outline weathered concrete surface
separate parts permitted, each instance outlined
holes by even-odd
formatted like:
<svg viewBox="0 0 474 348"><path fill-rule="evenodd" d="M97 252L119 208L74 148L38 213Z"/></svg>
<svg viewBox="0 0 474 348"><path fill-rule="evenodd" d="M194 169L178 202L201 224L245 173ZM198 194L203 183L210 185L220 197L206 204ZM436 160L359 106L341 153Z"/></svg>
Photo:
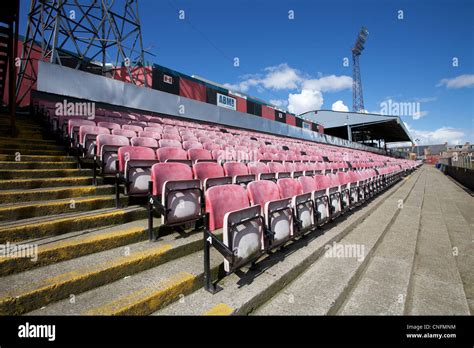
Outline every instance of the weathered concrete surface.
<svg viewBox="0 0 474 348"><path fill-rule="evenodd" d="M422 210L420 231L410 293L405 314L440 315L465 315L470 313L465 291L458 267L460 264L464 275L467 290L472 291L472 272L474 268L472 248L473 244L472 233L464 230L467 224L462 224L461 229L446 207L446 202L440 203L446 199L445 193L453 188L453 183L432 167L427 167L427 184L425 196L425 203ZM452 232L453 240L456 239L458 245L455 250L450 237L449 228ZM466 198L467 204L471 201L472 197ZM462 257L458 258L460 249ZM445 207L443 212L441 205Z"/></svg>
<svg viewBox="0 0 474 348"><path fill-rule="evenodd" d="M255 312L258 315L324 315L337 313L340 307L369 262L378 245L397 220L397 216L405 209L399 209L400 200L409 201L417 193L412 191L423 172L419 171L407 179L407 183L400 188L366 219L341 241L341 245L364 246L365 257L363 261L351 256L337 258L328 256L320 258L305 272L291 284Z"/></svg>
<svg viewBox="0 0 474 348"><path fill-rule="evenodd" d="M397 209L397 203L399 199L404 199L409 192L418 174L416 174L404 183L397 186L393 189L392 194L386 193L378 197L367 206L351 215L345 220L333 227L326 230L324 234L316 237L308 237L309 241L299 240L292 244L288 245L286 250L279 251L259 262L259 270L244 272L227 276L218 284L224 289L213 295L202 289L186 297L183 302L177 302L155 313L157 315L200 315L213 312L216 306L230 308L234 314L248 314L265 302L282 289L315 262L326 262L330 258L321 257L326 250L325 246L344 239L352 243L366 243L369 249L376 243L378 238L384 231L378 227L390 224L391 220ZM356 269L360 262L354 259L350 267L342 263L340 259L334 258L332 269L339 279L347 279L346 275ZM290 310L291 314L299 314L298 310L294 306L298 299L302 301L309 297L307 292L296 296ZM330 301L330 291L336 292L334 287L323 289L327 292L317 294ZM321 267L322 274L315 278L319 282L324 281L328 267ZM309 307L301 302L301 309ZM343 281L340 286L344 287L347 281ZM274 310L272 314L281 314ZM375 214L376 218L370 218ZM288 301L286 295L284 301Z"/></svg>
<svg viewBox="0 0 474 348"><path fill-rule="evenodd" d="M381 238L379 245L370 244L370 231L359 232L357 228L341 241L341 243L363 243L369 252L368 259L358 266L353 258L336 259L332 258L320 258L303 274L266 303L256 310L254 314L274 314L293 315L297 314L386 315L418 314L435 315L461 315L470 314L469 305L472 312L474 278L472 218L467 216L466 207L473 207L473 197L458 187L448 178L432 167L425 166L419 171L420 177L396 218ZM362 224L367 229L377 230L383 225L378 215L383 206L378 209Z"/></svg>

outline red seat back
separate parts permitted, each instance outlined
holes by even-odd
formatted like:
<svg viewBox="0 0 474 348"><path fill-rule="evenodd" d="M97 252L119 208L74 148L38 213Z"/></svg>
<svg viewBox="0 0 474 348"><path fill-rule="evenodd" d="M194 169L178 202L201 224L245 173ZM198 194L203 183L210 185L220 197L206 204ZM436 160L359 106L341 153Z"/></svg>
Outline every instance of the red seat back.
<svg viewBox="0 0 474 348"><path fill-rule="evenodd" d="M131 145L134 146L141 146L145 147L156 148L158 147L158 143L156 139L152 138L142 137L135 137L131 139Z"/></svg>
<svg viewBox="0 0 474 348"><path fill-rule="evenodd" d="M249 174L253 174L255 175L263 173L269 173L270 171L268 167L265 163L261 162L249 162L247 165L249 172Z"/></svg>
<svg viewBox="0 0 474 348"><path fill-rule="evenodd" d="M112 134L117 135L126 136L124 137L131 138L136 137L136 135L135 131L131 130L123 129L113 129L112 132Z"/></svg>
<svg viewBox="0 0 474 348"><path fill-rule="evenodd" d="M233 177L239 175L247 175L249 174L247 166L243 163L239 162L225 162L223 166L224 172L226 176L230 176Z"/></svg>
<svg viewBox="0 0 474 348"><path fill-rule="evenodd" d="M159 146L162 147L169 147L182 148L182 146L180 142L176 140L167 139L163 139L159 141Z"/></svg>
<svg viewBox="0 0 474 348"><path fill-rule="evenodd" d="M193 161L200 160L212 160L212 158L211 154L208 150L192 148L188 150L188 158Z"/></svg>
<svg viewBox="0 0 474 348"><path fill-rule="evenodd" d="M329 176L327 175L316 175L314 179L316 179L315 180L317 187L318 190L323 190L331 187L331 180Z"/></svg>
<svg viewBox="0 0 474 348"><path fill-rule="evenodd" d="M151 170L151 180L153 183L153 195L161 195L164 183L167 181L192 180L193 178L193 174L191 169L187 164L172 162L167 163L160 163L154 164Z"/></svg>
<svg viewBox="0 0 474 348"><path fill-rule="evenodd" d="M119 167L119 171L122 172L125 170L125 163L130 160L155 160L156 158L155 151L151 148L136 146L127 146L119 148L118 153Z"/></svg>
<svg viewBox="0 0 474 348"><path fill-rule="evenodd" d="M259 205L263 208L266 202L280 199L280 195L277 184L272 181L268 180L260 180L258 181L250 182L247 186L247 190L251 205Z"/></svg>
<svg viewBox="0 0 474 348"><path fill-rule="evenodd" d="M249 207L249 203L246 190L241 185L222 185L218 186L215 186L208 189L205 194L206 211L209 215L209 229L212 231L223 227L223 222L225 214L229 212Z"/></svg>
<svg viewBox="0 0 474 348"><path fill-rule="evenodd" d="M318 190L315 179L312 177L306 176L302 176L298 178L298 180L302 188L303 193L308 193Z"/></svg>
<svg viewBox="0 0 474 348"><path fill-rule="evenodd" d="M202 181L205 179L218 177L222 177L224 176L224 172L222 167L220 164L213 162L201 162L193 165L193 171L195 179L198 179Z"/></svg>
<svg viewBox="0 0 474 348"><path fill-rule="evenodd" d="M281 178L283 179L278 179L277 184L280 193L280 197L283 198L290 198L299 195L303 194L303 190L298 180L291 178Z"/></svg>

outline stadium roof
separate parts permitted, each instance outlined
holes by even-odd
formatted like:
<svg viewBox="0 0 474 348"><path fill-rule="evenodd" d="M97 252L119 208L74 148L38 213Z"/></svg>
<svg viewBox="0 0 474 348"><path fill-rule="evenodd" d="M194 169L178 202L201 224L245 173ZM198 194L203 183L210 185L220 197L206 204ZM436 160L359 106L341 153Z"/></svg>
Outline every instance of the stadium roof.
<svg viewBox="0 0 474 348"><path fill-rule="evenodd" d="M359 137L363 137L364 140L383 140L387 143L394 142L403 142L408 141L413 142L409 133L399 116L394 116L366 113L344 112L328 110L317 110L304 113L300 117L316 122L324 126L326 133L331 135L348 139L347 128L351 129L351 139L357 142Z"/></svg>

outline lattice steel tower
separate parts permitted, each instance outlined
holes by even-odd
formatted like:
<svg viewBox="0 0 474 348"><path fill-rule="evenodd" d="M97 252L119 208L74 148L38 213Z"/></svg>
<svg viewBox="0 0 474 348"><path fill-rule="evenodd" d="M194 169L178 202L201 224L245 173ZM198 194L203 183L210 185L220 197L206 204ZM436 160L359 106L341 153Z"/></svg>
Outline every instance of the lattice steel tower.
<svg viewBox="0 0 474 348"><path fill-rule="evenodd" d="M146 69L142 69L144 76L143 81L138 81L137 74L133 73L136 67L145 66L144 55L138 7L138 0L31 0L25 39L21 56L21 65L18 76L17 93L17 103L20 103L28 91L19 95L22 83L29 85L36 80L37 76L32 59L38 59L53 63L112 77L117 73L117 67L122 67L122 72L135 84L146 84Z"/></svg>
<svg viewBox="0 0 474 348"><path fill-rule="evenodd" d="M360 31L357 38L356 42L352 50L353 72L353 112L359 112L365 110L364 107L362 84L360 72L359 58L364 48L367 37L369 33L366 27L363 26Z"/></svg>

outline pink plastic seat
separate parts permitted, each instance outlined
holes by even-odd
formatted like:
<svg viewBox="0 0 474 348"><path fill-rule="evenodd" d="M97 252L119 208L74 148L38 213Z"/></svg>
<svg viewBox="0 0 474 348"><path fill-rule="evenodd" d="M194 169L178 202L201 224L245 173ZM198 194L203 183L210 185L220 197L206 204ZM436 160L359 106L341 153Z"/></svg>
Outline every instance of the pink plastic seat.
<svg viewBox="0 0 474 348"><path fill-rule="evenodd" d="M73 146L76 146L79 142L79 130L80 126L96 126L96 124L94 121L81 119L69 119L68 122L67 134L72 143Z"/></svg>
<svg viewBox="0 0 474 348"><path fill-rule="evenodd" d="M238 184L245 186L250 182L255 180L255 174L249 174L248 167L244 163L240 162L224 162L223 167L225 176L233 177L233 183Z"/></svg>
<svg viewBox="0 0 474 348"><path fill-rule="evenodd" d="M203 145L200 143L196 141L183 141L183 149L187 151L187 150L194 149L203 149ZM207 149L206 151L208 151Z"/></svg>
<svg viewBox="0 0 474 348"><path fill-rule="evenodd" d="M135 137L131 139L131 145L133 146L137 146L148 147L153 149L157 149L158 148L158 144L157 140L153 138L141 137Z"/></svg>
<svg viewBox="0 0 474 348"><path fill-rule="evenodd" d="M201 193L199 180L194 180L192 170L187 164L170 162L166 163L155 163L151 169L152 195L152 199L156 199L161 202L163 223L166 225L179 225L197 220L202 216L201 205Z"/></svg>
<svg viewBox="0 0 474 348"><path fill-rule="evenodd" d="M162 139L171 140L175 140L179 142L181 142L181 138L178 134L172 133L163 133L162 135Z"/></svg>
<svg viewBox="0 0 474 348"><path fill-rule="evenodd" d="M247 165L250 174L256 175L258 181L259 180L271 180L275 178L275 173L270 173L270 171L268 165L262 162L249 162Z"/></svg>
<svg viewBox="0 0 474 348"><path fill-rule="evenodd" d="M162 127L157 125L153 125L153 126L144 127L144 131L158 132L158 133L162 134L163 130L163 128Z"/></svg>
<svg viewBox="0 0 474 348"><path fill-rule="evenodd" d="M128 124L124 124L123 126L122 124L122 129L125 130L130 130L135 132L136 134L136 135L141 131L143 131L143 127L138 125Z"/></svg>
<svg viewBox="0 0 474 348"><path fill-rule="evenodd" d="M148 183L150 180L150 170L153 164L157 162L155 151L151 148L136 146L127 146L119 148L118 152L119 170L125 182L126 194L132 195L143 194L147 193L148 189Z"/></svg>
<svg viewBox="0 0 474 348"><path fill-rule="evenodd" d="M134 137L136 137L136 132L132 130L124 129L113 129L112 132L113 135L117 135L124 136L130 139Z"/></svg>
<svg viewBox="0 0 474 348"><path fill-rule="evenodd" d="M174 147L164 147L160 148L156 151L157 155L157 159L161 162L165 162L169 160L187 160L187 153L183 149Z"/></svg>
<svg viewBox="0 0 474 348"><path fill-rule="evenodd" d="M112 131L114 129L121 129L120 124L112 122L108 122L102 121L97 123L97 126L106 128Z"/></svg>
<svg viewBox="0 0 474 348"><path fill-rule="evenodd" d="M269 169L271 173L276 173L276 177L279 178L291 177L291 173L287 171L286 166L279 162L269 162L268 165Z"/></svg>
<svg viewBox="0 0 474 348"><path fill-rule="evenodd" d="M247 185L247 191L251 205L260 205L264 216L267 228L274 234L272 244L274 246L281 244L288 240L293 235L293 211L291 205L291 199L285 198L281 199L279 190L277 184L272 181L266 180L253 181Z"/></svg>
<svg viewBox="0 0 474 348"><path fill-rule="evenodd" d="M226 176L230 176L233 177L239 175L249 175L247 166L243 163L239 162L227 162L223 164L223 166L224 172Z"/></svg>
<svg viewBox="0 0 474 348"><path fill-rule="evenodd" d="M83 125L79 127L79 144L81 145L83 153L83 157L87 158L91 158L94 156L95 152L96 139L97 135L104 134L110 134L110 132L107 128L92 126Z"/></svg>
<svg viewBox="0 0 474 348"><path fill-rule="evenodd" d="M111 174L115 174L117 169L116 167L117 155L119 148L123 146L129 146L129 139L125 137L121 136L105 134L99 134L96 139L96 145L98 152L98 157L102 174L105 175Z"/></svg>
<svg viewBox="0 0 474 348"><path fill-rule="evenodd" d="M140 131L138 134L139 138L140 137L155 138L153 139L160 140L161 138L161 133L156 131Z"/></svg>
<svg viewBox="0 0 474 348"><path fill-rule="evenodd" d="M212 160L212 156L210 152L208 150L193 148L188 150L188 158L194 162L201 160Z"/></svg>
<svg viewBox="0 0 474 348"><path fill-rule="evenodd" d="M161 139L163 140L159 140L159 147L161 148L165 147L169 147L182 148L182 143L176 140L166 139Z"/></svg>
<svg viewBox="0 0 474 348"><path fill-rule="evenodd" d="M230 272L255 259L261 255L264 243L263 226L260 216L260 208L257 206L249 207L249 203L246 190L242 187L238 185L223 185L212 187L206 191L205 196L206 208L209 218L208 222L210 232L222 228L223 228L223 242L226 247L233 251L234 255L232 262L224 258L224 268L226 272Z"/></svg>
<svg viewBox="0 0 474 348"><path fill-rule="evenodd" d="M305 193L311 193L317 190L317 185L314 178L313 177L305 176L301 176L303 177L299 177L298 180L302 188L304 194Z"/></svg>
<svg viewBox="0 0 474 348"><path fill-rule="evenodd" d="M193 165L193 171L195 179L200 180L205 191L212 186L227 184L232 184L232 177L224 177L224 171L221 165L217 163L213 162L198 162Z"/></svg>
<svg viewBox="0 0 474 348"><path fill-rule="evenodd" d="M291 197L303 194L303 190L299 182L296 180L292 178L281 178L283 179L278 179L277 184L280 193L280 197L283 198L291 198Z"/></svg>

